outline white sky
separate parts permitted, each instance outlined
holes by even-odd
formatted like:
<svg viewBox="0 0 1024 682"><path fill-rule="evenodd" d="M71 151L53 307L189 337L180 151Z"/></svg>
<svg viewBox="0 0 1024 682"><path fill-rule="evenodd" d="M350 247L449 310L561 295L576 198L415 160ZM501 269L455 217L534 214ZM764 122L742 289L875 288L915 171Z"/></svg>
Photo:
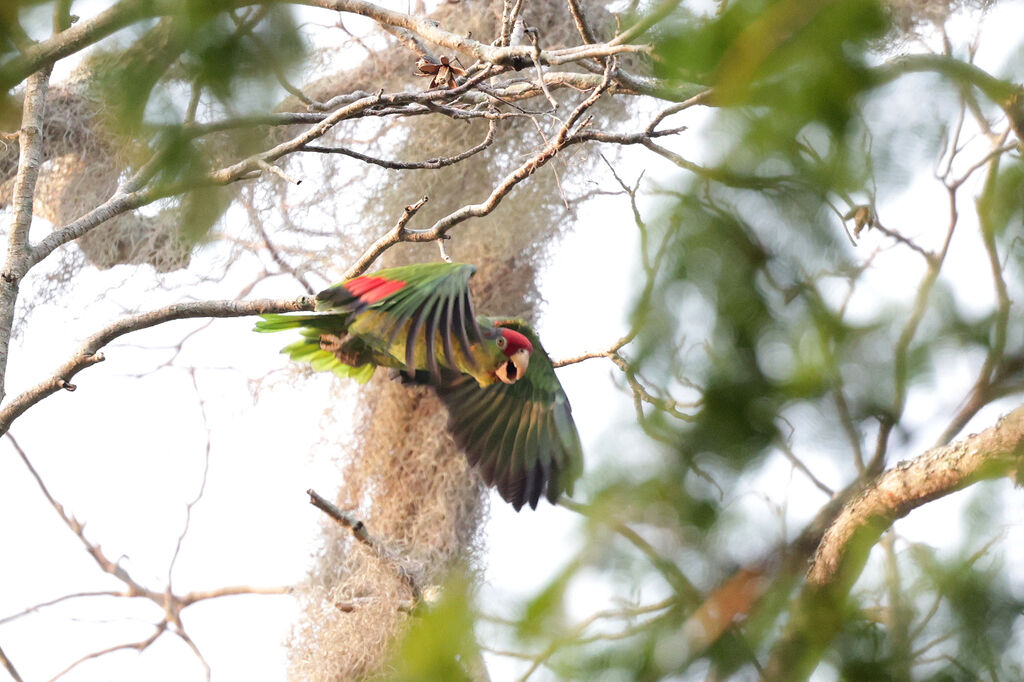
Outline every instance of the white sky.
<svg viewBox="0 0 1024 682"><path fill-rule="evenodd" d="M180 322L125 337L103 351L109 360L78 375L78 391L52 396L20 418L11 429L58 500L86 525L86 535L153 589L165 585L168 562L184 522L186 503L195 497L202 477L208 425L211 453L205 495L197 505L173 577L177 592L234 584L277 585L301 581L320 536L321 513L309 505L304 491L311 486L330 498L340 482L329 452L317 447L320 411L329 400L329 375L296 385L278 381L253 405L248 382L284 366L283 335L251 334L252 319L219 320L187 342L173 367L152 371L170 356L162 348L202 323ZM635 289L637 240L627 202L604 198L581 208L578 228L559 245L540 287L547 300L538 330L555 358L606 347L625 332L631 292ZM44 499L6 439L0 440L0 618L67 593L122 588L122 583L101 574ZM16 394L58 365L85 335L139 303L138 290L149 289L143 308L156 308L182 294L151 289L147 270L122 267L83 274L64 302L35 310L14 351L8 373L8 392ZM159 614L144 600L82 599L0 626L0 644L27 680L47 679L79 655L114 644L146 638ZM284 595L218 599L186 610L186 626L214 670L213 680L283 680L287 655L282 643L298 614L294 602ZM515 512L493 495L484 603L500 604L533 594L579 545L573 513L544 504L538 512ZM560 370L591 466L602 457L629 457L636 426L630 427L631 403L614 385L611 363L594 360ZM201 680L200 666L179 640L167 635L144 653L121 652L81 666L65 680ZM735 504L769 512L765 528L781 526L769 513L790 497L784 517L797 520L820 506L822 495L781 464L753 482L755 490L778 492L744 497ZM943 544L963 508L950 498L900 523L900 532L933 544ZM646 168L648 177L665 181L675 171L652 155L631 150L619 170L628 183ZM261 267L255 259L236 265L237 282L189 287L195 297L228 298ZM601 607L612 596L599 580L584 581L572 615L582 618ZM900 210L926 224L944 223L941 206L916 199ZM1024 540L1019 523L1009 526L1011 560L1024 563ZM509 678L522 664L488 656L495 680ZM998 17L1001 26L1024 26L1020 2ZM196 257L197 271L225 256L216 245ZM908 418L923 421L950 407L923 400L929 410ZM973 254L956 252L951 268L969 267ZM893 269L873 286L892 292ZM995 407L978 416L977 424L991 424ZM997 64L1001 58L981 53L978 62ZM194 366L199 393L194 390L188 366ZM654 599L659 595L646 592L630 597ZM695 132L679 143L694 146ZM603 177L601 186L612 190L611 177ZM932 204L936 215L921 213Z"/></svg>

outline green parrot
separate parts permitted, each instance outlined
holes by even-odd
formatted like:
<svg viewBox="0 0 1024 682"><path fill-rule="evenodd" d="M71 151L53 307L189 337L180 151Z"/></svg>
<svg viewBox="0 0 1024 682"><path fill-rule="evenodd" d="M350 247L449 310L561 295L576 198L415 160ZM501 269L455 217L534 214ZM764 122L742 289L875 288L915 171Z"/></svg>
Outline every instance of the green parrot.
<svg viewBox="0 0 1024 682"><path fill-rule="evenodd" d="M294 360L310 363L315 371L327 371L365 383L379 366L399 372L405 380L431 385L449 410L448 426L457 444L489 484L518 511L527 503L535 509L542 494L553 504L564 491L569 494L582 469L582 449L567 397L534 330L524 320L475 316L468 283L476 269L473 265L438 262L385 269L331 286L315 296L317 314L290 315L268 314L255 327L260 333L299 328L303 338L281 350Z"/></svg>

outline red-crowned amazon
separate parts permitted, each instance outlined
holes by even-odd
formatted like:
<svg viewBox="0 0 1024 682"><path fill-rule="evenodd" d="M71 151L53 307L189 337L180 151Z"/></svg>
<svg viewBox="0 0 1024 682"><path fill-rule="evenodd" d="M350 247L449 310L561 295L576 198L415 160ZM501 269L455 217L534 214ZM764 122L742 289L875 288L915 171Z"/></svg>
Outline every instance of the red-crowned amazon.
<svg viewBox="0 0 1024 682"><path fill-rule="evenodd" d="M534 509L543 493L553 504L563 491L569 493L582 468L582 450L566 395L534 330L523 320L475 316L468 283L476 268L467 264L431 263L387 269L347 280L316 295L316 315L266 315L255 327L260 333L299 328L304 338L282 349L295 361L309 362L316 371L327 371L365 383L379 366L395 369L410 379L431 385L449 409L448 428L472 465L478 467L488 485L496 486L501 496L518 510L527 503Z"/></svg>

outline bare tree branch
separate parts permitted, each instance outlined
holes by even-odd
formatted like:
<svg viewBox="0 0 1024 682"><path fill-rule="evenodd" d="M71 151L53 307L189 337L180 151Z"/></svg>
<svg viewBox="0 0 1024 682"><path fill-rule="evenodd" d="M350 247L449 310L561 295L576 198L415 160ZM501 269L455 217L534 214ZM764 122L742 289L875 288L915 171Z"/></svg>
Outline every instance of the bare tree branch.
<svg viewBox="0 0 1024 682"><path fill-rule="evenodd" d="M401 162L375 158L343 147L323 147L312 145L303 145L298 151L312 152L343 155L386 168L398 170L423 169L435 169L453 165L482 151L493 143L495 132L495 119L490 119L487 133L484 140L478 144L457 154L451 156L434 158L418 162Z"/></svg>
<svg viewBox="0 0 1024 682"><path fill-rule="evenodd" d="M365 16L381 24L405 29L437 45L460 52L482 62L502 66L516 67L530 62L533 50L532 46L492 46L462 35L444 30L429 19L396 12L362 0L304 0L300 3L341 12L349 12ZM597 57L605 57L624 53L649 51L649 46L628 44L631 39L641 34L643 30L635 30L621 35L617 39L604 44L588 45L540 51L540 60L542 64L557 65ZM650 18L645 18L636 27L649 26Z"/></svg>
<svg viewBox="0 0 1024 682"><path fill-rule="evenodd" d="M79 371L104 360L99 350L122 335L175 320L211 317L220 318L312 310L314 306L312 297L304 296L294 299L262 299L247 301L206 301L174 304L150 312L133 315L108 325L85 340L73 357L55 370L51 375L8 402L0 411L0 434L7 432L13 422L28 409L50 395L62 390L75 391L75 385L69 382Z"/></svg>
<svg viewBox="0 0 1024 682"><path fill-rule="evenodd" d="M23 678L19 674L16 668L4 652L2 648L0 648L0 662L10 675L15 682L23 682Z"/></svg>
<svg viewBox="0 0 1024 682"><path fill-rule="evenodd" d="M38 603L13 614L0 618L0 626L14 621L27 615L35 613L42 609L74 599L93 597L127 597L136 596L124 591L103 590L99 591L81 592L64 595L44 602Z"/></svg>
<svg viewBox="0 0 1024 682"><path fill-rule="evenodd" d="M181 544L180 536L168 572L168 585L161 591L149 589L136 579L117 561L111 560L99 545L88 539L84 534L85 524L67 513L63 505L55 499L23 449L9 431L7 436L44 496L66 525L78 538L100 569L122 582L128 590L122 592L85 593L70 595L39 605L3 620L8 621L34 611L44 606L51 605L70 598L82 596L109 596L130 598L141 597L149 600L162 609L164 617L155 627L153 635L143 640L113 646L87 654L68 665L52 679L58 679L82 663L119 650L132 649L141 651L147 648L170 628L195 654L204 668L209 680L210 668L196 645L187 633L181 619L181 611L192 604L206 599L245 594L289 594L288 587L266 587L234 586L199 592L191 592L182 597L173 593L170 583L170 575ZM13 667L8 668L16 676Z"/></svg>
<svg viewBox="0 0 1024 682"><path fill-rule="evenodd" d="M42 129L46 98L51 70L47 68L34 73L27 83L19 139L19 155L18 168L13 191L13 215L8 237L7 254L3 270L0 274L0 403L5 399L5 379L15 307L21 281L31 266L29 258L29 231L32 223L35 188L43 153Z"/></svg>
<svg viewBox="0 0 1024 682"><path fill-rule="evenodd" d="M790 607L789 623L784 634L774 643L764 678L781 682L808 677L841 625L835 614L840 613L847 594L861 573L871 548L894 521L920 506L982 480L1018 474L1024 454L1024 407L1019 407L988 429L956 443L930 449L912 460L898 464L858 491L850 485L833 498L801 536L801 545L820 537L805 584L796 600ZM826 527L823 533L807 532L823 523Z"/></svg>
<svg viewBox="0 0 1024 682"><path fill-rule="evenodd" d="M845 561L856 563L856 559L844 559L851 543L857 543L857 549L870 547L890 524L919 506L968 486L978 481L1016 473L1024 451L1024 407L1019 407L988 429L952 444L934 448L909 461L902 462L880 476L846 506L824 535L808 574L808 581L814 585L824 585L835 580Z"/></svg>
<svg viewBox="0 0 1024 682"><path fill-rule="evenodd" d="M0 90L5 91L48 65L52 67L55 62L80 50L139 20L160 15L159 6L166 8L169 3L148 2L144 0L123 0L90 19L82 20L47 39L29 46L19 55L0 65Z"/></svg>
<svg viewBox="0 0 1024 682"><path fill-rule="evenodd" d="M418 208L421 203L407 208L403 221L372 244L343 275L342 279L349 279L362 273L387 249L400 242L431 242L442 238L453 227L471 218L486 216L495 210L505 196L519 183L532 175L554 157L571 142L580 118L601 96L611 85L614 68L614 60L609 60L602 82L584 101L580 103L560 127L557 135L546 145L498 183L487 198L480 203L465 205L438 220L430 228L420 231L410 231L405 228L405 224L411 216L409 208Z"/></svg>
<svg viewBox="0 0 1024 682"><path fill-rule="evenodd" d="M162 622L151 636L145 639L133 642L116 645L87 654L74 661L59 672L54 677L50 678L49 682L54 682L62 677L83 663L106 655L118 651L132 649L139 652L143 651L156 641L167 630L167 622Z"/></svg>

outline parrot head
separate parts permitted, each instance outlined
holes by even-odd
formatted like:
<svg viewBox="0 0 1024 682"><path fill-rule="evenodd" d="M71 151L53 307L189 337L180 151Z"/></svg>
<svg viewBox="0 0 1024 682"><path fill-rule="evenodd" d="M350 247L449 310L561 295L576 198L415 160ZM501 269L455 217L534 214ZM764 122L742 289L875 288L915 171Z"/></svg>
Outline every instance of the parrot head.
<svg viewBox="0 0 1024 682"><path fill-rule="evenodd" d="M505 384L514 384L527 370L531 353L533 352L533 345L526 336L512 329L500 327L496 330L500 333L494 341L505 356L505 358L495 371L497 378Z"/></svg>

